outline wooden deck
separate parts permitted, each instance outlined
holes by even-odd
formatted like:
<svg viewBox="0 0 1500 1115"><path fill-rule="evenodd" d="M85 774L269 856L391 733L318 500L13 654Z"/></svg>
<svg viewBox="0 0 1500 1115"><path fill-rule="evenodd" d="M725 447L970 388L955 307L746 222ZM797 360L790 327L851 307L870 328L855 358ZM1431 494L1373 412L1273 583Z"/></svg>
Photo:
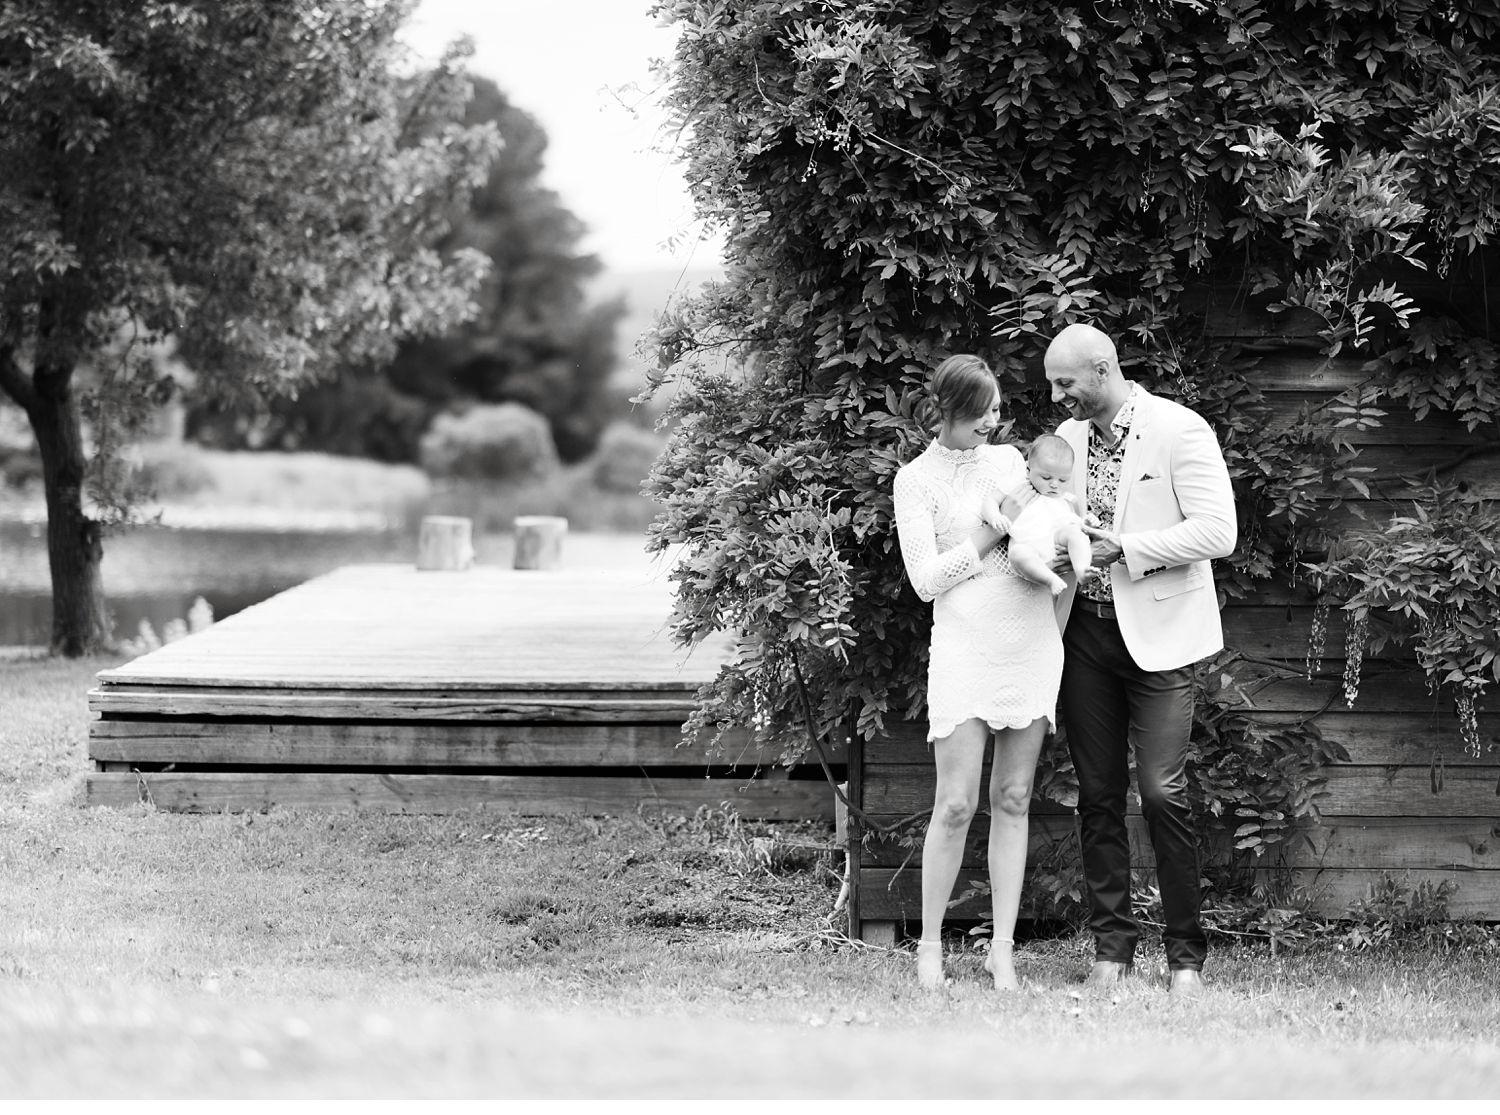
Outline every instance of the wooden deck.
<svg viewBox="0 0 1500 1115"><path fill-rule="evenodd" d="M86 801L115 806L145 800L170 811L219 811L289 806L423 812L489 807L522 814L682 812L729 803L745 817L792 819L832 817L833 795L819 771L781 768L740 736L711 754L680 735L697 687L714 675L728 650L724 643L687 653L670 640L670 583L635 566L623 570L525 571L478 567L462 572L422 572L405 565L345 566L100 675L89 704L98 717L91 726Z"/></svg>

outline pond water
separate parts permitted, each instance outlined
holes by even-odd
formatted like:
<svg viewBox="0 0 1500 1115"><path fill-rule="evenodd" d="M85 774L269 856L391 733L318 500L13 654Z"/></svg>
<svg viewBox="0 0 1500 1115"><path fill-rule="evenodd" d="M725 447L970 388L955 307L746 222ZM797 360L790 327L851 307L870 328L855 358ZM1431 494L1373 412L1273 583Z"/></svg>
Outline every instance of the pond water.
<svg viewBox="0 0 1500 1115"><path fill-rule="evenodd" d="M163 527L137 527L106 538L102 574L118 637L135 637L143 619L159 634L168 621L185 618L196 597L206 598L218 620L309 579L351 563L414 563L417 548L414 530L360 530L178 529ZM51 596L44 524L0 520L0 646L43 645L51 640ZM654 560L645 556L643 538L633 534L569 534L564 545L564 562L569 569L615 568L638 563L644 571ZM474 541L477 565L511 566L514 540L508 533L479 535Z"/></svg>
<svg viewBox="0 0 1500 1115"><path fill-rule="evenodd" d="M159 633L167 622L185 617L197 596L206 599L220 619L310 578L354 562L412 562L416 549L415 536L395 531L250 530L139 527L106 538L102 572L106 593L118 636L133 637L144 619ZM0 645L46 644L51 633L51 596L44 524L0 521Z"/></svg>

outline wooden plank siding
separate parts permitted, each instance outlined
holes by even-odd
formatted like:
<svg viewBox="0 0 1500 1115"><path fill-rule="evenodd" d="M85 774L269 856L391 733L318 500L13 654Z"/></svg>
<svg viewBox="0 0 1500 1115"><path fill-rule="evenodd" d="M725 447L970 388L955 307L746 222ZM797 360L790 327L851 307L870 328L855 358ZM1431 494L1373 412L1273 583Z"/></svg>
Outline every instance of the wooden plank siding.
<svg viewBox="0 0 1500 1115"><path fill-rule="evenodd" d="M124 773L92 773L87 782L85 800L88 805L123 806L143 801L174 813L265 810L275 806L304 809L437 814L474 809L490 809L523 816L652 814L690 814L698 809L731 807L747 818L784 821L825 819L831 814L827 785L813 781L585 776L433 774L239 772L234 774Z"/></svg>
<svg viewBox="0 0 1500 1115"><path fill-rule="evenodd" d="M872 935L881 931L875 927L891 921L913 933L920 923L916 913L920 908L920 872L914 869L868 868L860 872L862 931ZM1369 895L1371 887L1379 883L1385 872L1379 869L1329 867L1315 871L1293 870L1293 882L1307 891L1313 909L1322 909L1335 916ZM1437 869L1416 869L1394 873L1406 886L1451 882L1458 887L1448 906L1451 918L1500 921L1500 902L1495 901L1493 872L1488 876ZM978 898L956 904L948 912L954 922L989 920L988 898ZM987 877L983 869L962 868L953 894L956 898Z"/></svg>
<svg viewBox="0 0 1500 1115"><path fill-rule="evenodd" d="M1231 689L1244 708L1270 724L1314 717L1325 738L1346 748L1350 761L1329 767L1320 821L1278 852L1319 913L1337 917L1387 872L1415 883L1450 881L1458 887L1449 909L1455 917L1500 920L1500 726L1481 712L1480 731L1487 750L1477 759L1463 754L1450 702L1434 696L1409 652L1393 647L1365 661L1357 699L1351 708L1343 698L1344 623L1338 610L1333 611L1316 676L1305 676L1315 599L1309 584L1281 581L1259 585L1252 598L1228 603L1223 614L1227 644L1247 657L1230 667ZM1435 468L1488 498L1500 498L1500 446L1494 429L1472 432L1447 414L1418 419L1399 403L1387 403L1381 427L1347 434L1360 449L1372 498L1324 492L1325 523L1334 530L1378 525L1411 506L1400 499ZM1227 287L1197 291L1209 334L1263 350L1252 375L1275 425L1290 423L1302 407L1317 407L1368 379L1358 359L1323 359L1309 342L1317 326L1306 314L1268 315ZM875 826L888 826L931 809L934 786L924 724L894 720L881 737L850 746L851 801ZM920 851L888 839L861 840L851 832L851 933L887 941L895 924L916 933L920 920ZM1032 805L1033 855L1058 840L1077 840L1072 808L1038 798ZM955 897L986 877L984 850L988 822L982 807L973 827ZM1135 865L1149 875L1154 863L1136 805L1131 816ZM989 917L987 898L960 903L949 912L957 921ZM1491 295L1491 310L1500 312L1500 295Z"/></svg>
<svg viewBox="0 0 1500 1115"><path fill-rule="evenodd" d="M713 747L682 736L699 685L713 677L728 651L724 641L684 653L666 631L672 603L667 582L635 570L419 572L408 566L346 566L101 675L92 693L86 802L114 807L147 800L162 809L191 812L289 807L414 812L488 808L526 815L684 811L731 805L745 817L776 820L831 819L834 794L816 764L780 765L780 756L754 744L746 732L729 733Z"/></svg>

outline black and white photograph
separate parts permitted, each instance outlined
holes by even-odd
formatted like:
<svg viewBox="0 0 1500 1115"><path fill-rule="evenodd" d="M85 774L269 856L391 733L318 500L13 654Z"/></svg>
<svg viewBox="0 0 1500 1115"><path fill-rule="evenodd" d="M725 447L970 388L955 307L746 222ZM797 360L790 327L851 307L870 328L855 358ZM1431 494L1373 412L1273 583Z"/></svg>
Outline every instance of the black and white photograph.
<svg viewBox="0 0 1500 1115"><path fill-rule="evenodd" d="M1500 0L0 0L0 1098L8 1102L694 1103L1003 1101L1015 1104L1487 1103L1500 1094L1500 308Z"/></svg>

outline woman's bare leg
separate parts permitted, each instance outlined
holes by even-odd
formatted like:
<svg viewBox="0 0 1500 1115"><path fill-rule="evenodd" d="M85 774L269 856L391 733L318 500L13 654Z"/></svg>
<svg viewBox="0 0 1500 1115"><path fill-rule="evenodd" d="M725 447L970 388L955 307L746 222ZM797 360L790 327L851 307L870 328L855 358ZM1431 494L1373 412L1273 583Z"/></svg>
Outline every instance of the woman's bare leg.
<svg viewBox="0 0 1500 1115"><path fill-rule="evenodd" d="M942 923L962 861L965 840L973 814L977 809L981 771L990 731L986 722L976 718L959 725L951 735L934 741L936 776L934 807L923 844L921 883L922 893L922 936L918 948L919 982L926 987L941 986L943 980L940 943Z"/></svg>
<svg viewBox="0 0 1500 1115"><path fill-rule="evenodd" d="M1029 808L1038 756L1046 734L1047 720L1040 717L1024 729L1005 729L996 733L995 755L990 780L990 832L988 849L991 884L993 930L988 964L997 990L1019 990L1012 959L1012 945L1026 863L1029 834Z"/></svg>

